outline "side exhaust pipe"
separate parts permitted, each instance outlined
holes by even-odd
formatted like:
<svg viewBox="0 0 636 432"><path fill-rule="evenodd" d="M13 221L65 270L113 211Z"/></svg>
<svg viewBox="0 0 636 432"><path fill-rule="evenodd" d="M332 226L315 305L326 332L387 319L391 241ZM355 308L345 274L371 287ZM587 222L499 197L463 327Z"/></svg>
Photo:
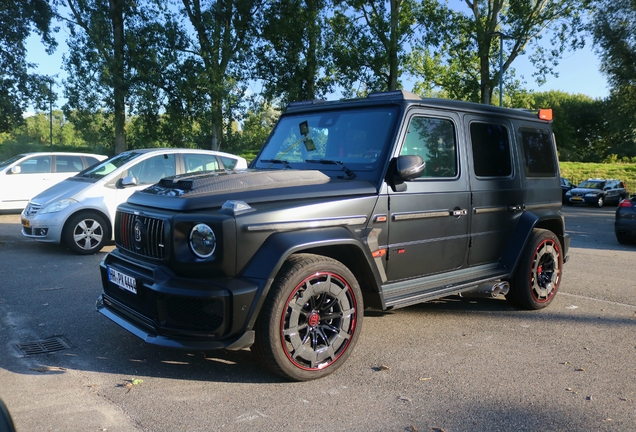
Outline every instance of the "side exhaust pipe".
<svg viewBox="0 0 636 432"><path fill-rule="evenodd" d="M508 282L504 281L500 281L493 284L484 284L479 286L472 291L464 292L460 294L461 297L474 298L497 298L505 295L509 292L510 286Z"/></svg>

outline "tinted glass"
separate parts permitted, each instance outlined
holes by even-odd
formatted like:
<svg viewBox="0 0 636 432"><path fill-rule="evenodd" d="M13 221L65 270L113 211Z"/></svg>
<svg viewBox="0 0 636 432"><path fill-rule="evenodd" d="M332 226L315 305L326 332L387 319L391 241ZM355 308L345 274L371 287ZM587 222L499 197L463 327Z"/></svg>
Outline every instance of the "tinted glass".
<svg viewBox="0 0 636 432"><path fill-rule="evenodd" d="M526 176L531 177L552 177L556 175L557 164L551 134L548 130L542 129L520 128L519 132L524 161L524 167Z"/></svg>
<svg viewBox="0 0 636 432"><path fill-rule="evenodd" d="M484 123L471 123L470 128L471 140L475 175L481 177L508 177L512 175L511 155L507 128L503 125Z"/></svg>
<svg viewBox="0 0 636 432"><path fill-rule="evenodd" d="M410 122L409 126L402 150L400 155L420 155L426 164L422 177L455 177L457 174L457 156L456 147L455 128L451 120L422 117L414 117Z"/></svg>
<svg viewBox="0 0 636 432"><path fill-rule="evenodd" d="M107 159L96 165L90 167L77 175L81 177L94 178L103 178L128 162L141 156L142 153L131 151L118 154Z"/></svg>
<svg viewBox="0 0 636 432"><path fill-rule="evenodd" d="M307 169L319 169L325 171L342 171L342 163L352 170L372 170L384 161L383 155L388 151L389 139L395 128L397 109L390 106L370 109L340 110L326 112L289 115L281 119L265 145L255 165L260 168L284 169L288 168Z"/></svg>

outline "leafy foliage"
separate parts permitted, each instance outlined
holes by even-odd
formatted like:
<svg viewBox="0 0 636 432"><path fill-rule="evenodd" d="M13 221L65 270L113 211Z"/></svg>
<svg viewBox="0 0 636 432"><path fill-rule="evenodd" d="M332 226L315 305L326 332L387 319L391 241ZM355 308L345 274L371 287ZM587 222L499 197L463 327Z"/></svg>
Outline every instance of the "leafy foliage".
<svg viewBox="0 0 636 432"><path fill-rule="evenodd" d="M54 11L52 5L47 0L3 0L0 4L0 132L6 132L23 122L22 115L31 103L35 104L39 109L43 109L45 105L53 96L50 91L50 77L34 74L28 70L36 66L26 61L26 40L32 32L40 35L42 42L50 54L57 46L52 33L56 30L50 26Z"/></svg>

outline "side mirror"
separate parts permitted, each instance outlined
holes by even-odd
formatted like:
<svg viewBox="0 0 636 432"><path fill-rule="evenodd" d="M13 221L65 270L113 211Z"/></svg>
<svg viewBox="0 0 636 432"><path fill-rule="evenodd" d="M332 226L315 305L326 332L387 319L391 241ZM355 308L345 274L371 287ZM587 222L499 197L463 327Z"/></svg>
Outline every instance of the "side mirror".
<svg viewBox="0 0 636 432"><path fill-rule="evenodd" d="M10 174L20 174L21 172L21 166L17 165L12 167L11 167L9 171Z"/></svg>
<svg viewBox="0 0 636 432"><path fill-rule="evenodd" d="M387 181L393 190L401 192L406 190L406 185L402 184L407 181L413 180L421 176L425 168L425 163L421 156L417 155L403 155L393 159L390 165Z"/></svg>
<svg viewBox="0 0 636 432"><path fill-rule="evenodd" d="M417 178L421 176L424 171L425 167L425 163L421 156L417 155L406 155L402 156L399 156L396 161L396 174L400 180L405 181L409 181Z"/></svg>
<svg viewBox="0 0 636 432"><path fill-rule="evenodd" d="M133 176L127 176L122 179L118 181L117 186L120 188L124 188L137 185L137 179Z"/></svg>

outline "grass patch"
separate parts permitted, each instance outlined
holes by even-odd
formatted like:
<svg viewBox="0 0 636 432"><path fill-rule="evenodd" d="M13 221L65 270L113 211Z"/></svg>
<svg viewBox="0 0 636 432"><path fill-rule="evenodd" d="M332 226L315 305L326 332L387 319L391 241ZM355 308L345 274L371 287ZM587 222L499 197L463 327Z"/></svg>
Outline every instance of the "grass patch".
<svg viewBox="0 0 636 432"><path fill-rule="evenodd" d="M589 178L604 178L619 179L623 181L629 194L636 193L636 164L632 163L591 163L569 162L560 162L561 176L566 178L576 185Z"/></svg>

